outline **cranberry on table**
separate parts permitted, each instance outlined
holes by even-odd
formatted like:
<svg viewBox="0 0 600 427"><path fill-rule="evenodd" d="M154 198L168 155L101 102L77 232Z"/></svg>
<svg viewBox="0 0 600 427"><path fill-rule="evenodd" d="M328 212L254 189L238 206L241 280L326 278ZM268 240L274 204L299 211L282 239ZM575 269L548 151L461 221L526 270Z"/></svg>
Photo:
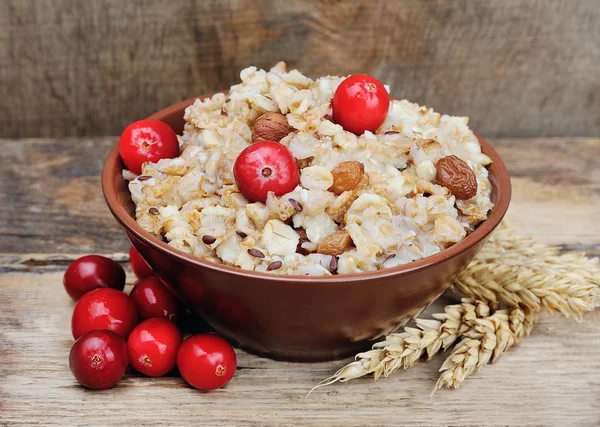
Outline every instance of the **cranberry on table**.
<svg viewBox="0 0 600 427"><path fill-rule="evenodd" d="M133 301L128 295L113 289L107 288L102 288L89 292L79 299L75 305L73 312L71 325L73 337L77 339L84 334L90 331L97 330L109 330L114 332L126 339L138 322L138 315L137 310Z"/></svg>
<svg viewBox="0 0 600 427"><path fill-rule="evenodd" d="M217 389L228 383L234 375L237 365L235 352L229 343L219 336L212 334L198 334L188 338L180 345L177 357L177 365L181 374L185 381L195 388L200 390L207 391Z"/></svg>
<svg viewBox="0 0 600 427"><path fill-rule="evenodd" d="M147 162L156 162L161 159L166 158L176 158L179 154L179 145L176 134L168 124L157 120L141 120L128 125L121 135L119 142L119 149L120 155L127 168L134 173L139 174L142 172L142 165Z"/></svg>
<svg viewBox="0 0 600 427"><path fill-rule="evenodd" d="M76 259L66 270L63 280L64 287L71 298L76 301L83 295L94 289L101 288L111 288L122 291L125 285L125 273L120 264L106 257L98 255L89 255Z"/></svg>
<svg viewBox="0 0 600 427"><path fill-rule="evenodd" d="M139 315L142 320L153 318L162 317L172 321L176 320L182 316L184 310L182 306L172 293L166 287L158 277L154 276L150 276L137 282L131 291L130 296L133 300L138 310Z"/></svg>
<svg viewBox="0 0 600 427"><path fill-rule="evenodd" d="M295 158L286 147L277 142L271 141L264 141L252 144L241 152L235 162L233 171L235 180L240 191L247 199L253 201L266 202L268 192L274 192L277 197L294 190L299 182L299 173Z"/></svg>
<svg viewBox="0 0 600 427"><path fill-rule="evenodd" d="M129 259L130 265L134 273L138 279L143 279L154 274L151 268L144 259L134 246L131 246L129 252Z"/></svg>
<svg viewBox="0 0 600 427"><path fill-rule="evenodd" d="M76 380L87 388L99 390L110 388L122 378L129 364L129 358L127 345L123 338L114 332L103 330L89 332L80 337L72 346L69 357L69 367Z"/></svg>
<svg viewBox="0 0 600 427"><path fill-rule="evenodd" d="M130 358L130 362L133 368L144 375L156 377L164 375L173 369L176 365L177 352L182 340L182 334L174 323L164 318L154 318L145 321L136 326L130 335L127 342Z"/></svg>
<svg viewBox="0 0 600 427"><path fill-rule="evenodd" d="M367 130L374 132L382 125L388 113L389 105L389 95L382 83L373 77L366 75L354 75L345 79L338 87L332 99L333 120L347 131L360 135Z"/></svg>

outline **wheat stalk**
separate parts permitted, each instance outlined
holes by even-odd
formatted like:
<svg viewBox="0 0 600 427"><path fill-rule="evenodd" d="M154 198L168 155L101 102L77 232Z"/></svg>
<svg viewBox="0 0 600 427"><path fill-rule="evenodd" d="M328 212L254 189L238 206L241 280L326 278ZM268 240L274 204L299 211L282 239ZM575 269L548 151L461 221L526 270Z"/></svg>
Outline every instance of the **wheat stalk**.
<svg viewBox="0 0 600 427"><path fill-rule="evenodd" d="M459 304L446 306L444 313L432 314L433 319L415 319L416 327L405 327L403 331L388 335L384 341L374 344L371 350L357 355L355 361L343 367L313 389L338 382L344 382L370 374L377 380L382 375L386 377L400 369L412 366L426 353L428 360L460 340L440 369L441 373L433 391L445 387L457 388L464 379L490 362L495 362L503 353L529 335L542 310L581 320L582 312L594 310L594 302L600 298L600 270L597 259L586 258L582 253L561 254L558 247L537 243L530 238L518 236L507 225L502 225L492 236L476 258L456 280L453 286L467 297Z"/></svg>
<svg viewBox="0 0 600 427"><path fill-rule="evenodd" d="M571 253L559 255L557 247L535 243L532 239L518 236L509 227L502 227L491 238L468 268L455 279L454 288L466 296L485 301L495 308L503 304L513 307L521 307L530 311L539 311L543 309L551 313L558 312L567 317L572 317L580 321L583 312L593 310L594 300L600 298L600 271L597 258L593 259L586 258L583 253Z"/></svg>
<svg viewBox="0 0 600 427"><path fill-rule="evenodd" d="M538 318L538 312L526 312L519 308L498 310L494 314L486 318L476 320L476 325L464 335L462 340L458 343L451 355L445 360L440 370L441 374L434 388L434 392L444 386L448 388L459 388L460 384L466 377L479 370L488 363L493 363L506 351L516 344L520 343L525 336L529 335Z"/></svg>
<svg viewBox="0 0 600 427"><path fill-rule="evenodd" d="M476 320L488 317L490 313L490 307L485 303L471 299L463 298L461 303L446 306L443 313L432 314L433 319L415 319L416 327L405 327L403 332L390 334L384 340L373 345L371 350L357 355L356 360L343 367L330 377L324 380L315 388L332 384L336 382L346 382L372 373L376 380L382 375L386 377L392 374L402 367L405 369L415 364L426 353L428 361L432 358L441 350L446 350L458 339L476 325Z"/></svg>

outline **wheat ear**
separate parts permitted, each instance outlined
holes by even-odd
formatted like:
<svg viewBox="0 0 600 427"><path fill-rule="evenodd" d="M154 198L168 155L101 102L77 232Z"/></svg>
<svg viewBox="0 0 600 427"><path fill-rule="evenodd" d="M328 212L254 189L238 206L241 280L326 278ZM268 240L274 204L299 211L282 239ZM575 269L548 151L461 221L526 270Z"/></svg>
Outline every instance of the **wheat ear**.
<svg viewBox="0 0 600 427"><path fill-rule="evenodd" d="M518 236L507 226L496 231L469 267L459 275L454 284L454 288L466 296L485 301L495 308L503 304L513 307L520 307L529 311L538 311L545 310L551 313L557 312L580 321L582 312L594 310L594 301L600 298L600 271L597 258L587 258L581 253L558 254L559 248L552 246L535 243L532 239Z"/></svg>
<svg viewBox="0 0 600 427"><path fill-rule="evenodd" d="M445 350L455 343L460 337L475 326L477 320L488 317L490 313L490 308L487 304L463 297L461 304L457 304L446 306L444 313L437 313L432 315L433 319L415 319L416 327L405 327L403 332L390 334L384 340L373 345L372 350L356 355L356 360L343 367L330 377L324 380L315 388L332 384L336 382L343 382L358 378L372 373L376 380L382 375L386 377L392 374L402 367L405 369L415 364L426 353L429 360L441 350Z"/></svg>
<svg viewBox="0 0 600 427"><path fill-rule="evenodd" d="M560 314L580 320L583 312L593 310L595 301L600 300L600 271L598 259L587 258L581 253L560 254L559 247L537 243L530 238L518 236L507 225L502 225L492 236L475 259L455 281L453 288L470 298L463 299L461 304L447 306L444 313L434 314L432 319L416 319L416 328L405 327L403 332L389 334L385 340L374 345L371 350L357 355L355 361L343 367L315 388L372 374L377 380L381 375L387 376L397 371L400 367L407 368L414 365L426 352L429 360L441 350L445 350L461 339L440 369L441 374L434 390L444 387L457 388L464 379L488 363L496 361L502 354L529 334L536 323L542 310Z"/></svg>
<svg viewBox="0 0 600 427"><path fill-rule="evenodd" d="M487 318L476 320L476 325L466 333L450 355L444 362L440 370L441 374L434 388L434 392L444 386L448 388L459 388L460 384L466 377L479 370L488 363L493 363L506 351L514 345L520 343L525 336L529 335L534 325L538 320L538 312L526 312L519 308L498 310Z"/></svg>

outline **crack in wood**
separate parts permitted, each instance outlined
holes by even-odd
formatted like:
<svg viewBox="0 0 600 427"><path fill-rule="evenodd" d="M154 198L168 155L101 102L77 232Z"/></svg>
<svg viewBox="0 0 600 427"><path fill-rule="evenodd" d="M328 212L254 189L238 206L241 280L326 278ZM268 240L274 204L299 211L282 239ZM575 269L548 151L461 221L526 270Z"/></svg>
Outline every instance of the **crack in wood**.
<svg viewBox="0 0 600 427"><path fill-rule="evenodd" d="M38 274L65 270L74 260L86 254L0 254L0 274L11 273L31 273ZM574 252L572 251L584 252L589 258L600 257L600 244L558 244L561 253ZM128 253L119 252L114 253L100 254L123 264L127 263L129 259Z"/></svg>
<svg viewBox="0 0 600 427"><path fill-rule="evenodd" d="M596 257L600 257L600 244L559 244L560 252L563 253L576 251L577 252L585 252L586 256L591 258Z"/></svg>
<svg viewBox="0 0 600 427"><path fill-rule="evenodd" d="M45 273L63 270L75 260L86 254L0 254L0 274L11 273ZM110 254L100 254L123 264L127 263L129 259L128 253L117 252Z"/></svg>

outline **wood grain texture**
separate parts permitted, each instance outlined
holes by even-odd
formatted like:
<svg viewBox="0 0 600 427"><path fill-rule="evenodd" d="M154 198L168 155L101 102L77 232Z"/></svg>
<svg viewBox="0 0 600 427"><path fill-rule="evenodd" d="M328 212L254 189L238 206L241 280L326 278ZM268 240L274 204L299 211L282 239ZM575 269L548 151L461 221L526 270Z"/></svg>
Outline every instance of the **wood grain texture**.
<svg viewBox="0 0 600 427"><path fill-rule="evenodd" d="M176 101L227 87L238 80L240 70L250 64L268 68L280 59L312 76L369 73L392 85L392 93L455 115L470 115L474 128L487 137L564 136L597 136L600 132L600 87L597 71L600 67L600 2L596 0L426 0L285 1L269 0L238 1L234 0L148 0L83 2L76 0L5 0L0 3L0 137L53 137L119 134L126 125Z"/></svg>
<svg viewBox="0 0 600 427"><path fill-rule="evenodd" d="M0 140L0 169L4 172L0 184L0 271L21 271L60 268L78 255L93 252L112 254L121 258L128 248L127 240L106 206L101 192L100 175L104 158L118 138L112 137L93 138ZM600 256L600 223L597 219L600 204L600 138L544 138L539 139L500 139L491 141L507 164L512 177L513 199L508 215L509 220L522 233L533 236L544 242L563 245L568 249L583 249Z"/></svg>
<svg viewBox="0 0 600 427"><path fill-rule="evenodd" d="M72 341L70 330L70 315L72 303L62 289L62 273L16 274L0 276L0 301L2 305L0 322L0 426L39 425L148 425L333 426L470 426L495 425L566 426L595 426L600 418L600 315L600 310L586 315L584 323L580 324L558 317L545 316L529 338L506 354L494 365L488 366L465 381L460 390L442 391L430 397L443 356L376 382L367 378L316 390L306 401L307 392L316 384L342 366L344 361L313 364L299 364L271 361L237 351L239 368L233 380L226 388L210 393L201 393L190 388L176 375L156 379L146 378L131 372L113 389L100 392L88 391L79 386L68 371L68 355Z"/></svg>
<svg viewBox="0 0 600 427"><path fill-rule="evenodd" d="M554 138L556 139L496 140L492 141L508 168L513 188L511 206L507 215L508 220L522 233L533 236L543 242L561 245L573 249L583 249L597 256L600 255L600 223L597 219L600 209L600 139L568 138Z"/></svg>
<svg viewBox="0 0 600 427"><path fill-rule="evenodd" d="M66 253L105 252L109 253L128 250L123 233L110 213L104 201L100 183L100 176L105 157L118 138L96 138L91 139L31 140L5 140L0 142L2 178L0 182L0 232L2 236L0 252L21 254L40 253L62 254Z"/></svg>

